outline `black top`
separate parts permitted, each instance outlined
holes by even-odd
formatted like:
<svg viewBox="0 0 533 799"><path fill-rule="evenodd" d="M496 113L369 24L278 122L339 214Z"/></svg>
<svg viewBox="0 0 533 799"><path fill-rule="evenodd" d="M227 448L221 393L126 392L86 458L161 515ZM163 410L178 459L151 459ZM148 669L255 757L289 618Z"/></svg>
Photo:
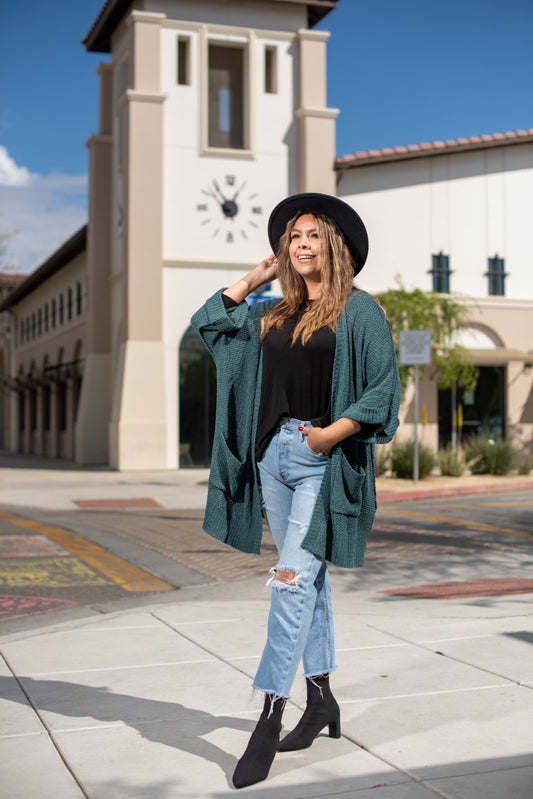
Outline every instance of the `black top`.
<svg viewBox="0 0 533 799"><path fill-rule="evenodd" d="M336 335L328 326L315 331L304 347L300 338L292 345L292 334L306 307L306 302L299 310L285 321L279 330L272 327L263 340L262 382L256 442L256 459L260 461L281 418L289 417L312 422L313 426L323 427L330 424L331 403L332 371L335 352ZM226 295L222 295L225 307L232 307L237 304Z"/></svg>

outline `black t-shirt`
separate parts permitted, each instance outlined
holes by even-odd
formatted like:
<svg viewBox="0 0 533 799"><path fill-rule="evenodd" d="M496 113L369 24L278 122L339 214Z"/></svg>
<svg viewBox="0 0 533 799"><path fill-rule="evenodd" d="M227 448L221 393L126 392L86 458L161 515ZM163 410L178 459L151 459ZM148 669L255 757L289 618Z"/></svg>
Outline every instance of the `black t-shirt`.
<svg viewBox="0 0 533 799"><path fill-rule="evenodd" d="M292 345L292 334L307 306L306 302L295 314L285 320L280 329L271 328L263 340L262 382L256 442L256 459L261 459L282 417L289 417L312 422L313 426L323 427L330 424L332 371L335 353L336 334L328 326L315 331L304 346L300 338ZM226 307L232 307L237 304L224 294L223 300Z"/></svg>

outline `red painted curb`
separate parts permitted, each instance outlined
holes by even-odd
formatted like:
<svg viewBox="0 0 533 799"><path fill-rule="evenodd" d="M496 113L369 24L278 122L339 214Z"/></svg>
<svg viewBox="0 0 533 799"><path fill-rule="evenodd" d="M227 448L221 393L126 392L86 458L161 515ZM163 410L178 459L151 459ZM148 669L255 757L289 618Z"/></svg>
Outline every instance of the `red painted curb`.
<svg viewBox="0 0 533 799"><path fill-rule="evenodd" d="M512 483L497 483L482 485L476 485L426 489L407 489L404 491L377 491L377 500L378 504L382 503L406 501L420 499L428 499L452 496L471 495L490 493L500 493L510 491L517 491L530 489L533 490L533 484L529 481L519 481Z"/></svg>
<svg viewBox="0 0 533 799"><path fill-rule="evenodd" d="M388 595L422 599L457 599L494 596L500 596L529 593L533 593L533 580L513 578L497 578L474 581L448 582L415 586L407 588L403 588L384 590L380 592Z"/></svg>

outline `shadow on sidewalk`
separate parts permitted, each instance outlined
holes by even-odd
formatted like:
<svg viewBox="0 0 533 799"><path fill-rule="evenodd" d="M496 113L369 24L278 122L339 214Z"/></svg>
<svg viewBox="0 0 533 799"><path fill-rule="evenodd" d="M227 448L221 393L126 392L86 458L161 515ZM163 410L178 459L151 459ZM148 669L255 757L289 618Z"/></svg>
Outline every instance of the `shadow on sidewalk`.
<svg viewBox="0 0 533 799"><path fill-rule="evenodd" d="M217 716L191 708L177 702L168 702L115 693L104 686L94 687L64 681L42 680L26 677L15 678L22 690L14 690L14 677L0 676L0 697L26 705L28 700L53 737L54 729L49 727L42 713L53 713L65 718L90 718L115 726L117 721L138 731L141 736L147 740L181 750L217 764L225 774L230 786L236 758L203 738L218 728L232 728L250 734L255 725L255 721L229 716ZM66 731L63 725L61 732Z"/></svg>
<svg viewBox="0 0 533 799"><path fill-rule="evenodd" d="M8 452L4 450L0 450L0 469L8 469L60 471L93 472L115 472L117 471L104 464L100 465L81 465L73 461L59 458L51 458L35 455L28 455Z"/></svg>

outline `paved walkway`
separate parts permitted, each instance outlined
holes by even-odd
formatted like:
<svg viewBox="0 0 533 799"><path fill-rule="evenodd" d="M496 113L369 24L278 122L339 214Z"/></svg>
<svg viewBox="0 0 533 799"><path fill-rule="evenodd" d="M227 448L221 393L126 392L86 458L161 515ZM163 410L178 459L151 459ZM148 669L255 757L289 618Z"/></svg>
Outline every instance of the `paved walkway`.
<svg viewBox="0 0 533 799"><path fill-rule="evenodd" d="M480 557L473 551L452 555L445 562L404 556L398 561L383 560L360 571L334 570L333 583L339 670L331 680L341 708L343 738L333 741L322 735L308 751L278 754L268 780L240 793L264 799L300 799L330 797L337 799L531 799L533 792L533 606L531 593L440 599L409 598L384 593L392 589L443 582L532 577L533 545L520 541ZM159 595L144 606L112 612L88 610L86 617L0 638L0 795L7 799L78 798L216 799L234 794L230 777L256 720L261 698L250 699L250 684L264 641L269 597L262 575L244 579L210 582ZM125 475L106 471L28 468L10 469L0 462L1 505L73 512L76 500L152 499L164 508L200 507L206 487L197 484L201 474L190 472ZM297 721L304 701L304 682L299 678L283 719L288 729ZM469 483L476 490L514 489L523 478L504 481L487 478ZM447 488L442 482L429 486L423 481L418 490Z"/></svg>

